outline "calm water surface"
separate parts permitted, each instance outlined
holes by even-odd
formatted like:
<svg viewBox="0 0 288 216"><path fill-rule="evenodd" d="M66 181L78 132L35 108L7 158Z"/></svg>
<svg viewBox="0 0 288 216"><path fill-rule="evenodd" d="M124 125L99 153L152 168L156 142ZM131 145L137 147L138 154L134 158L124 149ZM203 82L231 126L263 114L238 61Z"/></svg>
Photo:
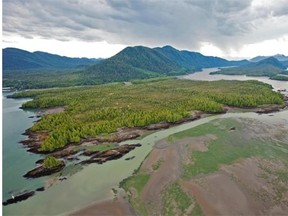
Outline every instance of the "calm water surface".
<svg viewBox="0 0 288 216"><path fill-rule="evenodd" d="M203 69L203 71L196 72L192 74L181 76L178 77L183 79L200 80L205 80L209 81L216 80L256 80L264 82L269 84L272 85L275 90L283 89L287 89L288 92L288 81L282 81L272 80L267 77L251 77L243 75L223 75L219 74L215 75L209 75L210 72L218 71L220 69L214 68L206 68L208 69Z"/></svg>
<svg viewBox="0 0 288 216"><path fill-rule="evenodd" d="M2 146L3 150L3 194L3 199L5 200L11 196L11 194L15 194L20 192L24 189L35 189L43 184L43 179L31 180L28 181L21 177L27 172L27 171L35 166L35 163L41 156L30 153L27 153L25 149L18 142L25 139L25 136L21 135L28 128L32 126L35 119L27 118L35 114L28 111L24 111L18 108L22 105L21 104L27 101L27 99L7 99L5 96L9 93L4 93L2 97L3 107L3 113L2 117L3 125L3 142Z"/></svg>
<svg viewBox="0 0 288 216"><path fill-rule="evenodd" d="M119 182L132 174L134 170L138 168L156 142L170 135L187 129L192 128L218 118L239 117L251 118L278 124L288 124L288 110L272 114L275 116L264 115L260 115L253 113L230 113L212 116L151 134L139 140L131 140L123 143L141 143L142 146L132 151L119 160L111 161L101 165L93 164L86 166L80 171L68 177L66 181L60 182L49 188L44 192L37 193L34 197L22 202L4 207L3 210L4 215L46 215L65 214L86 206L96 201L104 200L113 197L111 188L118 188ZM3 187L3 197L9 196L9 191L17 191L23 189L34 189L43 184L46 179L32 180L28 181L21 177L26 171L34 167L34 162L40 157L36 155L27 153L18 142L26 137L21 135L26 129L32 126L34 119L27 118L34 113L19 110L19 106L26 100L16 100L3 98ZM250 77L236 76L208 75L214 69L207 69L203 72L190 75L182 76L184 78L200 80L233 79L251 79ZM275 81L264 78L259 78L259 80L269 83L276 89L288 88L288 82ZM126 161L125 158L135 156L133 160Z"/></svg>

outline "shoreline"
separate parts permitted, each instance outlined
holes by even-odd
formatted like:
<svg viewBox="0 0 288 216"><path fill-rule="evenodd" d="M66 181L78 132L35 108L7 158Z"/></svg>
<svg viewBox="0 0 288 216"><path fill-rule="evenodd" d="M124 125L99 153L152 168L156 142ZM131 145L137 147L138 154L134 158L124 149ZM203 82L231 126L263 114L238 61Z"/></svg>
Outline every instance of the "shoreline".
<svg viewBox="0 0 288 216"><path fill-rule="evenodd" d="M90 203L92 204L85 207L69 213L67 215L77 216L84 215L87 213L86 215L98 215L97 212L99 208L105 208L106 203L109 203L110 208L114 209L118 207L119 207L117 203L116 206L113 200L114 199L108 199L104 200L99 200L94 202L96 203ZM233 109L232 107L227 113L232 112L230 113L237 112L252 112L256 113L255 110L249 110L237 108ZM142 162L137 169L141 169L139 168L143 166L144 161L148 160L147 159L153 151L155 151L157 143L155 143L154 148L150 149L152 150L150 151ZM123 194L120 198L125 199L126 203L121 206L121 208L125 208L125 205L130 205L132 209L131 203L127 199L127 197L123 198ZM287 105L286 106L286 107L281 110L280 111L280 112L288 110ZM130 215L137 215L136 213L134 209L133 210L135 213ZM274 111L276 112L270 112L273 113L279 112L279 111ZM104 214L104 215L113 215L108 213L109 214ZM204 147L200 145L201 149L202 148ZM120 187L121 191L122 190L124 189ZM261 113L259 113L257 114L261 115ZM102 216L103 214L100 214L98 214ZM127 196L128 195L124 192L126 195ZM127 215L129 214L125 214L123 215ZM203 151L203 149L200 150ZM196 148L198 147L197 145Z"/></svg>
<svg viewBox="0 0 288 216"><path fill-rule="evenodd" d="M230 112L254 112L260 114L265 114L277 112L284 110L288 107L288 96L283 94L284 98L284 105L282 106L273 104L271 105L264 105L252 108L242 108L238 107L224 106L223 111L216 113L211 113L200 111L196 111L194 115L182 119L175 122L161 122L141 127L123 128L119 128L114 132L110 133L108 138L100 135L96 137L83 139L77 143L68 143L64 146L55 150L46 152L38 150L42 142L49 136L49 132L44 131L36 132L32 131L31 128L27 129L23 135L27 135L28 139L19 142L29 149L26 151L38 154L58 154L57 157L62 158L61 151L65 152L63 157L70 156L77 153L78 152L71 152L71 155L64 151L71 147L76 146L81 146L88 143L97 145L105 143L118 143L140 137L144 135L150 131L155 131L165 129L185 123L197 120L206 117L210 115L216 115L225 113ZM65 107L53 107L35 113L41 113L41 116L48 114L56 113L65 111ZM42 119L38 119L36 122L40 121Z"/></svg>
<svg viewBox="0 0 288 216"><path fill-rule="evenodd" d="M126 138L124 139L119 139L119 136L115 136L109 139L107 138L99 137L101 138L91 139L81 141L81 145L86 142L93 143L91 142L96 142L96 145L102 143L115 141L120 142L125 141L130 139L134 139L140 136L142 136L150 132L154 133L155 132L172 127L200 119L200 118L204 118L208 116L211 116L212 114L202 112L198 112L196 116L193 116L189 118L183 119L179 121L172 123L168 123L164 122L147 126L143 127L127 128L123 128L119 129L114 133L123 134L127 135L128 132L128 136L124 136ZM245 109L241 108L229 107L229 109L225 110L226 111L222 113L231 112L255 112L255 108L252 109ZM64 149L55 151L54 153L61 152L67 150L71 146L75 145L75 143L73 144L66 145ZM130 135L135 132L135 130L138 132L142 132L142 134L132 137ZM98 201L93 204L97 205L95 208L99 205L101 206L102 205ZM288 103L288 101L287 96L285 101L286 107ZM64 156L66 160L67 158L68 157L72 155L68 154ZM271 112L275 112L274 108L272 107L273 109L269 111ZM107 200L112 204L113 204L112 200ZM219 112L215 115L220 114ZM83 208L78 209L79 211ZM60 153L60 158L62 157ZM280 110L285 110L286 109L282 109ZM111 133L114 135L116 134Z"/></svg>

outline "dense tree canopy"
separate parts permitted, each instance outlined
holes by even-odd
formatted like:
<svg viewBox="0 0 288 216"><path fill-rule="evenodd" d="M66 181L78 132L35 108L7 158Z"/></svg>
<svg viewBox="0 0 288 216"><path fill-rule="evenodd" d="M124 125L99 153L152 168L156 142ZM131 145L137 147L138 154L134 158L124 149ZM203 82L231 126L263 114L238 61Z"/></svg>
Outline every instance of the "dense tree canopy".
<svg viewBox="0 0 288 216"><path fill-rule="evenodd" d="M221 112L224 105L243 107L254 107L265 104L283 104L283 98L281 94L272 91L271 86L257 81L197 81L173 79L156 79L149 81L140 81L136 82L131 85L126 85L122 83L115 83L98 86L64 88L45 90L26 91L15 94L14 97L33 97L33 100L23 104L23 108L46 108L58 106L65 106L65 112L46 115L32 127L32 131L47 131L51 133L41 146L40 150L47 151L51 151L64 146L68 143L74 142L78 142L82 139L112 132L118 128L125 127L143 126L164 121L169 122L173 122L189 116L196 110L214 113Z"/></svg>

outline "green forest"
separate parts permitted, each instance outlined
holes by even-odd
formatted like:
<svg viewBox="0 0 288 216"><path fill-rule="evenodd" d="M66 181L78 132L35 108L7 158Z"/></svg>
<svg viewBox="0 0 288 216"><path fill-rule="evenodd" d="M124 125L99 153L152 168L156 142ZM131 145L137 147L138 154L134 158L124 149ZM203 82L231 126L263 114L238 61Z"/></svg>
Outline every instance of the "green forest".
<svg viewBox="0 0 288 216"><path fill-rule="evenodd" d="M76 87L52 89L23 91L13 95L14 98L30 97L34 99L24 104L22 108L29 109L38 109L61 106L66 107L64 112L46 115L30 129L33 131L48 131L50 134L40 147L39 151L52 151L62 147L69 143L76 143L86 138L92 138L101 135L108 134L115 131L119 128L126 127L144 126L165 121L166 122L173 122L190 116L196 111L204 111L210 113L219 113L223 110L224 105L240 107L255 107L260 105L273 104L283 105L283 96L279 93L273 92L271 86L257 81L198 81L184 80L172 78L161 78L163 79L143 80L128 85L124 83L113 83L95 86Z"/></svg>

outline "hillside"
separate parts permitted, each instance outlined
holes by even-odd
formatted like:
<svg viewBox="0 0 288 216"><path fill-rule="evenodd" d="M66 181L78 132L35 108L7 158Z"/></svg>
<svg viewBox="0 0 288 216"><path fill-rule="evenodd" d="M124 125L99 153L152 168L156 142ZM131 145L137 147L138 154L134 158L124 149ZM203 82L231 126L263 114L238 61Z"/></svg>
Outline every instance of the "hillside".
<svg viewBox="0 0 288 216"><path fill-rule="evenodd" d="M225 59L217 57L207 56L202 55L201 53L188 51L184 50L180 51L170 46L165 46L161 48L153 48L171 60L178 63L181 66L190 70L200 70L203 68L219 67L236 66L245 64L250 63L246 60L240 61L229 61Z"/></svg>
<svg viewBox="0 0 288 216"><path fill-rule="evenodd" d="M114 81L127 81L133 79L140 79L164 76L182 75L196 71L206 67L220 67L241 65L246 63L249 61L230 61L216 57L205 56L199 53L186 51L180 51L170 46L165 46L161 48L151 48L140 46L136 46L134 47L128 47L123 50L114 56L88 68L82 71L85 78L85 83L93 84L104 83Z"/></svg>
<svg viewBox="0 0 288 216"><path fill-rule="evenodd" d="M281 54L277 54L273 56L257 56L249 60L252 62L258 62L262 60L266 59L270 57L274 57L275 58L279 61L281 62L288 61L288 56L286 56Z"/></svg>
<svg viewBox="0 0 288 216"><path fill-rule="evenodd" d="M236 75L259 76L267 76L273 79L273 77L274 77L281 73L286 67L274 57L270 57L257 62L252 62L249 64L231 68L226 68L216 72L210 73L213 74L217 74Z"/></svg>
<svg viewBox="0 0 288 216"><path fill-rule="evenodd" d="M82 72L82 74L86 80L85 83L90 82L90 84L94 84L110 82L115 81L127 81L133 79L140 79L163 76L182 74L188 71L186 69L170 59L169 59L157 51L146 47L140 46L134 47L128 47L123 50L114 56L108 59L104 60L98 64L91 66Z"/></svg>
<svg viewBox="0 0 288 216"><path fill-rule="evenodd" d="M14 48L8 48L3 50L3 80L4 87L14 87L19 89L34 88L40 88L59 87L79 85L91 85L112 82L126 81L138 79L144 79L156 77L174 76L186 74L190 73L205 67L217 67L234 66L246 64L247 60L241 61L230 61L216 57L205 56L199 53L187 51L180 51L170 46L166 46L161 48L151 48L140 46L126 48L110 58L103 60L98 63L96 59L76 58L69 58L42 52L36 52L32 53ZM62 73L58 73L60 69ZM84 65L87 67L80 67Z"/></svg>
<svg viewBox="0 0 288 216"><path fill-rule="evenodd" d="M36 70L43 69L70 69L80 67L87 65L95 64L95 63L99 62L99 59L77 58L71 58L48 53L39 51L35 52L29 52L24 50L13 48L6 48L2 50L3 60L3 66L2 68L4 72L16 70L18 71L30 69L29 70L38 69Z"/></svg>

